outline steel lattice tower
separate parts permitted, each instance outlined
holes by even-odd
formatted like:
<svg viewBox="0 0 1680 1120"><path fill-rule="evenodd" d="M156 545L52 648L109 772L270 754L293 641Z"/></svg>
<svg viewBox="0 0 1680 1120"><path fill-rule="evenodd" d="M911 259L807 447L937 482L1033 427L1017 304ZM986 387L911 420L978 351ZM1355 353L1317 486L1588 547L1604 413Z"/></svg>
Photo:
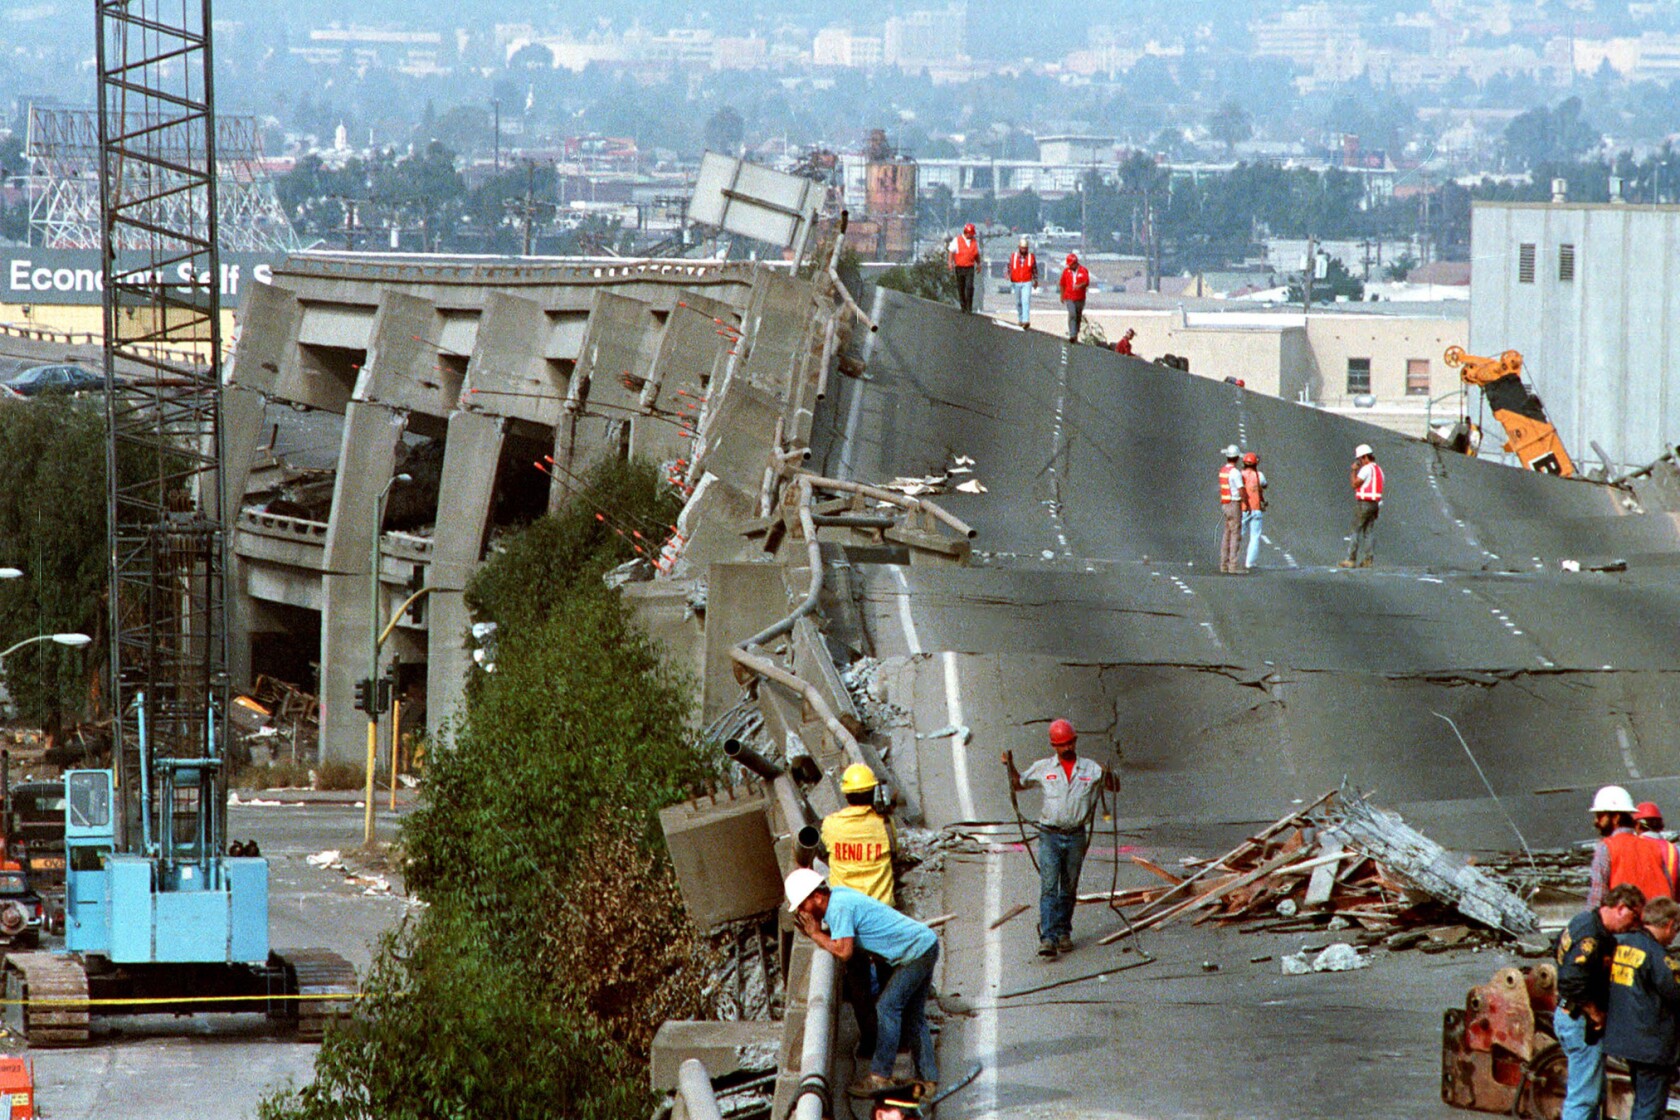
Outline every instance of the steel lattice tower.
<svg viewBox="0 0 1680 1120"><path fill-rule="evenodd" d="M153 758L205 758L218 751L227 714L226 542L222 524L219 256L210 0L97 0L100 178L108 423L107 441L113 766L118 769L124 820L132 827L141 809L140 720ZM197 805L178 805L177 813L197 813Z"/></svg>

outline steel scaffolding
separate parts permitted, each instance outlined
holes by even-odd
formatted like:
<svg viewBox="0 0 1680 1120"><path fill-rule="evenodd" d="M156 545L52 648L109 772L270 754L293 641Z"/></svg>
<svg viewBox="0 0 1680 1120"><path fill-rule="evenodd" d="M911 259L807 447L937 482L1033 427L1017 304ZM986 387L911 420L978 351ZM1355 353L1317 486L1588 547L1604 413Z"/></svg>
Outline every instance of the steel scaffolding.
<svg viewBox="0 0 1680 1120"><path fill-rule="evenodd" d="M99 169L99 110L44 108L32 105L29 109L25 153L30 162L29 188L31 241L42 247L96 249L102 244ZM260 127L254 116L218 117L216 128L217 175L216 199L220 220L221 249L228 252L286 253L302 247L264 169ZM185 208L202 204L205 196L186 190L164 193L160 198L167 221L176 225L204 222L204 214L186 214ZM185 142L183 137L167 134L157 137L157 155L167 158L171 166L154 169L154 181L161 187L172 182L188 152L167 147ZM141 135L146 123L143 115L121 123L116 130L125 135Z"/></svg>
<svg viewBox="0 0 1680 1120"><path fill-rule="evenodd" d="M125 820L132 829L148 799L142 742L154 758L200 759L215 755L227 714L226 548L220 423L221 393L217 158L213 92L210 0L98 0L98 144L108 424L107 468L111 580L110 609L113 764L119 767ZM197 813L199 805L171 805L177 816Z"/></svg>

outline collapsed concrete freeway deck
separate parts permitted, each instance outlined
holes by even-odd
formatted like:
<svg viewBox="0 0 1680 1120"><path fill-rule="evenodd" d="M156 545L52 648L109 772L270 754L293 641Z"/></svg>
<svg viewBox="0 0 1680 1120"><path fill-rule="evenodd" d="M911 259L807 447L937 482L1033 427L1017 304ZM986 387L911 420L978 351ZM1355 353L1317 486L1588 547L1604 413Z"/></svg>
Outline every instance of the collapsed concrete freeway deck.
<svg viewBox="0 0 1680 1120"><path fill-rule="evenodd" d="M1588 835L1584 807L1593 787L1613 781L1668 805L1680 798L1680 743L1666 714L1680 699L1673 659L1680 538L1660 484L1629 493L1466 458L1307 407L883 292L864 380L838 379L816 420L814 467L828 475L869 481L944 473L956 456L970 456L986 494L946 493L940 501L979 530L973 568L863 566L856 576L866 647L890 662L893 703L914 714L914 727L895 731L894 763L916 784L931 826L964 825L1003 843L1012 817L997 751L1037 756L1050 718L1073 718L1087 754L1121 764L1121 824L1156 858L1223 851L1222 840L1347 780L1453 847L1512 849L1514 824L1533 846L1566 844ZM1115 948L1089 946L1116 922L1097 907L1081 911L1081 952L1047 967L1032 956L1032 917L989 930L1007 905L1036 899L1036 879L1024 856L1001 846L948 872L946 904L963 917L947 931L944 982L955 1011L942 1046L947 1077L975 1057L987 1066L958 1115L1451 1115L1436 1101L1440 1013L1501 962L1486 955L1453 964L1396 958L1340 981L1281 982L1272 964L1242 977L1201 973L1200 960L1243 966L1259 944L1234 932L1165 934L1162 963L1023 1001L1006 993L1126 962ZM1259 571L1244 578L1216 575L1218 449L1231 441L1260 452L1271 494ZM1374 570L1338 570L1352 513L1346 471L1356 443L1372 443L1388 477ZM1592 565L1625 559L1625 573L1563 572L1560 560ZM972 734L919 741L914 735L955 724ZM1087 867L1087 883L1110 877L1099 853ZM1463 731L1473 759L1441 715Z"/></svg>

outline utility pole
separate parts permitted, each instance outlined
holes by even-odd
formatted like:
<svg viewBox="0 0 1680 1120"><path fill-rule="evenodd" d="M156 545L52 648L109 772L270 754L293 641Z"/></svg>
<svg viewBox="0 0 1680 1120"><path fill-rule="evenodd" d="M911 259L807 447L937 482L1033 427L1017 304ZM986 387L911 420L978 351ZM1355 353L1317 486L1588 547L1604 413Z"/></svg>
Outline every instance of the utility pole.
<svg viewBox="0 0 1680 1120"><path fill-rule="evenodd" d="M551 203L536 201L534 197L534 185L535 161L526 158L527 183L522 202L510 198L505 204L509 212L521 220L523 225L523 255L530 256L533 250L534 226L535 217L545 208L552 207Z"/></svg>
<svg viewBox="0 0 1680 1120"><path fill-rule="evenodd" d="M1303 315L1308 314L1312 300L1313 286L1316 270L1316 244L1314 236L1309 233L1303 272Z"/></svg>

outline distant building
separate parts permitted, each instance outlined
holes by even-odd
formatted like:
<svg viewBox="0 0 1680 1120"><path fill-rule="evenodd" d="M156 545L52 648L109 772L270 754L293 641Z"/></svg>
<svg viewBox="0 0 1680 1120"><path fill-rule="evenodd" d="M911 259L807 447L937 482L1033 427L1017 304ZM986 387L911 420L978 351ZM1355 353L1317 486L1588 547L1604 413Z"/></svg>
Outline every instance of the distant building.
<svg viewBox="0 0 1680 1120"><path fill-rule="evenodd" d="M1471 351L1487 355L1515 348L1523 353L1527 372L1572 455L1578 462L1598 460L1592 441L1603 447L1613 467L1643 465L1672 450L1680 439L1680 253L1680 206L1606 204L1477 202L1472 217Z"/></svg>

